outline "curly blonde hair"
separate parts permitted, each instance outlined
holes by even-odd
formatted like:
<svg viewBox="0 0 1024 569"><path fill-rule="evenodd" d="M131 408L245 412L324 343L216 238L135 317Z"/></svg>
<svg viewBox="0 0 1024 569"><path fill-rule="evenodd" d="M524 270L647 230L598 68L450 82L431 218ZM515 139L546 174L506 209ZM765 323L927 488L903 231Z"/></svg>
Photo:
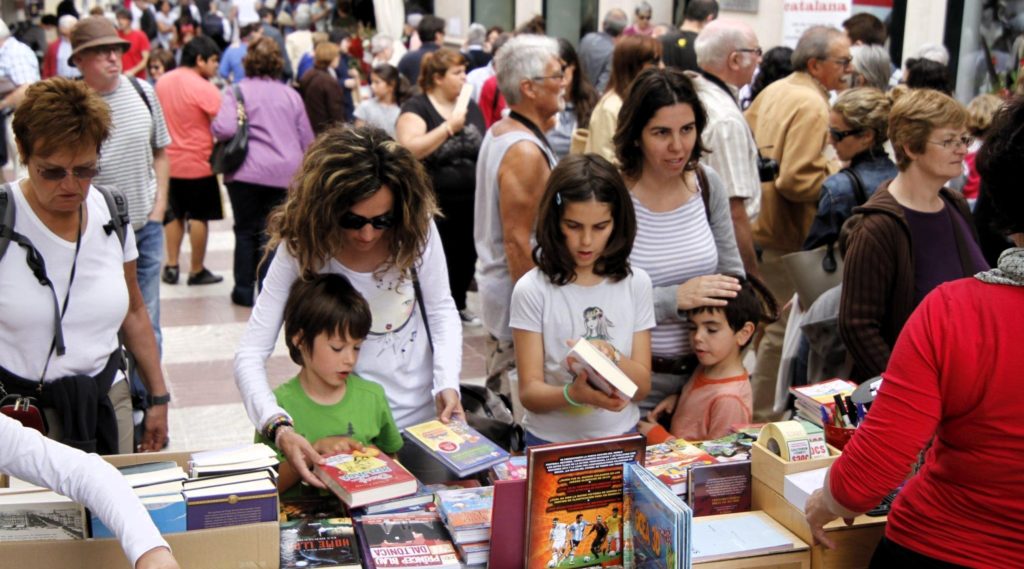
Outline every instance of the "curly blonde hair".
<svg viewBox="0 0 1024 569"><path fill-rule="evenodd" d="M835 100L832 109L843 117L844 121L849 124L851 128L870 130L874 132L874 145L882 145L887 139L887 131L891 106L890 98L879 89L872 87L859 87L843 91Z"/></svg>
<svg viewBox="0 0 1024 569"><path fill-rule="evenodd" d="M378 127L338 127L323 132L309 148L292 184L286 202L273 211L268 221L269 252L283 242L289 253L297 259L303 279L309 280L342 249L343 230L338 221L356 204L368 198L386 185L392 193L394 224L385 234L390 254L388 260L377 272L396 268L406 276L425 248L431 220L439 212L430 180L421 162Z"/></svg>

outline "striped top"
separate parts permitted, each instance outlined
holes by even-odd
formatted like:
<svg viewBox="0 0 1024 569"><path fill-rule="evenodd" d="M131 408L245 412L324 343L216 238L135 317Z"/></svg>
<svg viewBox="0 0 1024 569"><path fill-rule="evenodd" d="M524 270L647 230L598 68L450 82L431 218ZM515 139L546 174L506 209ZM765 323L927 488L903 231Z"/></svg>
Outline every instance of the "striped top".
<svg viewBox="0 0 1024 569"><path fill-rule="evenodd" d="M129 207L129 217L135 230L140 229L145 223L154 204L157 188L156 174L153 165L154 151L170 146L171 140L160 103L152 87L145 80L139 83L151 107L152 113L127 77L121 75L118 87L110 93L101 95L111 108L112 129L109 136L101 148L99 164L100 174L91 182L95 185L117 188L126 195Z"/></svg>
<svg viewBox="0 0 1024 569"><path fill-rule="evenodd" d="M698 193L677 209L665 212L652 212L633 197L637 221L637 232L630 260L633 267L642 269L648 273L655 288L682 284L695 277L717 273L719 257L702 199ZM686 321L659 323L652 331L652 354L662 356L673 356L692 353Z"/></svg>

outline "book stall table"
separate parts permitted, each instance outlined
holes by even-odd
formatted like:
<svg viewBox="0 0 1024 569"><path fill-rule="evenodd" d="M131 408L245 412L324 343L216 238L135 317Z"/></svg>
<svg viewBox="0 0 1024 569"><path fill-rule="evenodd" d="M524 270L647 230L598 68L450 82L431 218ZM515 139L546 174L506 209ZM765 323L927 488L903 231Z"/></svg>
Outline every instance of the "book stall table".
<svg viewBox="0 0 1024 569"><path fill-rule="evenodd" d="M715 521L744 516L754 515L788 538L794 547L790 550L771 553L748 555L739 554L733 558L705 562L694 561L693 566L702 569L810 569L810 560L809 545L763 511L753 511L751 512L706 516L694 518L694 526L704 523L711 523Z"/></svg>

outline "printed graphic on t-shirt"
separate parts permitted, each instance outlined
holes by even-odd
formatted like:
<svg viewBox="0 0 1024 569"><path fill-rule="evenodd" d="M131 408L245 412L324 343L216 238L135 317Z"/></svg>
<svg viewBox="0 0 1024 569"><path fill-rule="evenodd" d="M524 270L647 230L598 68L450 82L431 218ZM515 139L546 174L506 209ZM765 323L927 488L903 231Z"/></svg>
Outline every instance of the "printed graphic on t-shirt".
<svg viewBox="0 0 1024 569"><path fill-rule="evenodd" d="M604 310L599 307L594 306L586 308L583 312L583 319L585 332L584 337L589 340L602 340L613 344L613 338L609 329L614 327L614 323L605 317Z"/></svg>
<svg viewBox="0 0 1024 569"><path fill-rule="evenodd" d="M376 280L376 293L370 293L365 296L371 312L372 320L370 332L367 342L377 345L377 357L389 352L394 356L406 351L417 336L415 326L409 326L416 305L414 289L409 281L392 277L385 277Z"/></svg>

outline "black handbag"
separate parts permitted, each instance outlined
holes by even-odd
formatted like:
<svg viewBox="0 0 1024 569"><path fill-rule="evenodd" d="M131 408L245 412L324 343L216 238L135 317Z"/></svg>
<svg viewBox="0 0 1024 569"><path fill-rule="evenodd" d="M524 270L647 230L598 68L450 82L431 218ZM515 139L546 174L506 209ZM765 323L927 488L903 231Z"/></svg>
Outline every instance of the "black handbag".
<svg viewBox="0 0 1024 569"><path fill-rule="evenodd" d="M224 141L220 141L215 144L209 160L214 174L230 174L239 169L246 159L248 146L248 123L242 94L237 84L232 86L236 98L237 121L237 131L231 139Z"/></svg>

